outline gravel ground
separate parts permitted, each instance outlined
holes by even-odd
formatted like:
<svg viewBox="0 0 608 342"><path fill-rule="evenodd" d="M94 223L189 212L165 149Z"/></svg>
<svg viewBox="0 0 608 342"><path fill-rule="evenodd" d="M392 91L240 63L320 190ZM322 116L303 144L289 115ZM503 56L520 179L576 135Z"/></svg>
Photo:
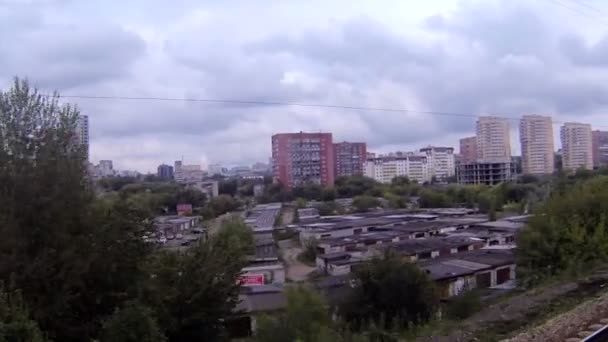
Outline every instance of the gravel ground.
<svg viewBox="0 0 608 342"><path fill-rule="evenodd" d="M308 280L308 275L313 272L315 268L306 265L300 262L297 257L302 252L301 248L294 241L290 240L284 240L278 242L287 270L287 278L295 282L299 282Z"/></svg>

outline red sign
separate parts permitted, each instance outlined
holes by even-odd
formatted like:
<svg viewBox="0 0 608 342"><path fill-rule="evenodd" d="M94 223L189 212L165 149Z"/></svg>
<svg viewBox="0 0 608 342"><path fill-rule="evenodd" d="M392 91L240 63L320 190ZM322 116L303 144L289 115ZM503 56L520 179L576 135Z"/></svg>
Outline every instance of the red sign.
<svg viewBox="0 0 608 342"><path fill-rule="evenodd" d="M180 215L187 215L192 214L192 205L190 204L177 204L176 210L179 216Z"/></svg>
<svg viewBox="0 0 608 342"><path fill-rule="evenodd" d="M264 285L264 275L262 274L244 274L246 275L241 275L239 278L239 284L242 286L257 286Z"/></svg>

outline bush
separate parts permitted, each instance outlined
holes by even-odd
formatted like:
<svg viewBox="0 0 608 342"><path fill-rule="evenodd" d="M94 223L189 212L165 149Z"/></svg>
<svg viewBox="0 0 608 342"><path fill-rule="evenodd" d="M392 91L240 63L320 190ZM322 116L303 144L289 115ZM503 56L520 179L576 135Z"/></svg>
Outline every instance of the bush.
<svg viewBox="0 0 608 342"><path fill-rule="evenodd" d="M481 309L481 302L479 294L475 291L468 291L455 298L447 304L445 310L447 318L459 320L467 318L477 312Z"/></svg>

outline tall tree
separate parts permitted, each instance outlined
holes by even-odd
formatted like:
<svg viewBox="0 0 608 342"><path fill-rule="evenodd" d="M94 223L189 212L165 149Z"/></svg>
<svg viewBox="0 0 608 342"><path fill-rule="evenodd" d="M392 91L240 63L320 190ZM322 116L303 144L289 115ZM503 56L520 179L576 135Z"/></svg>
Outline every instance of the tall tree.
<svg viewBox="0 0 608 342"><path fill-rule="evenodd" d="M415 265L402 260L395 254L388 252L382 257L374 259L362 265L355 273L356 286L350 298L340 309L342 316L356 328L361 328L369 324L374 324L383 328L403 327L412 324L418 325L426 322L431 319L438 307L438 297L433 282Z"/></svg>
<svg viewBox="0 0 608 342"><path fill-rule="evenodd" d="M149 250L141 239L146 230L141 213L132 210L122 203L113 204L95 200L86 175L85 153L76 138L76 123L80 113L72 106L59 104L57 95L49 97L41 95L26 82L17 79L10 90L0 93L0 236L0 281L10 282L22 291L24 300L34 318L53 340L70 342L88 340L97 334L103 317L110 314L122 302L137 279L139 263Z"/></svg>
<svg viewBox="0 0 608 342"><path fill-rule="evenodd" d="M45 340L36 322L31 319L20 292L18 291L5 291L0 286L0 342L44 342Z"/></svg>
<svg viewBox="0 0 608 342"><path fill-rule="evenodd" d="M213 236L207 241L183 253L164 252L157 255L149 265L149 278L143 285L144 302L154 309L162 323L169 341L217 341L225 338L224 321L233 314L233 310L238 302L239 287L237 279L247 262L246 258L247 246L242 242L244 234L241 227L233 223L228 223L228 226L221 228L219 233Z"/></svg>

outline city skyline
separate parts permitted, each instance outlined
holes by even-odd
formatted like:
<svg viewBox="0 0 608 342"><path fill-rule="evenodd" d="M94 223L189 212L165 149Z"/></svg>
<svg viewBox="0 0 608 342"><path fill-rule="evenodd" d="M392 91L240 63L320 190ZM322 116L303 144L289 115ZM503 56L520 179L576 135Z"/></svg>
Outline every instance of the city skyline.
<svg viewBox="0 0 608 342"><path fill-rule="evenodd" d="M82 95L109 97L104 99L64 98L90 117L90 160L111 159L117 168L154 172L159 162L170 162L181 156L196 163L248 164L268 158L268 136L278 132L333 131L335 141L366 141L371 151L414 150L429 144L457 147L459 138L473 135L475 117L430 115L416 111L506 116L516 120L524 113L552 115L555 122L577 121L591 123L594 129L606 129L608 100L604 76L608 72L601 25L550 2L493 0L481 1L448 0L414 4L391 0L381 5L371 0L300 3L269 2L259 17L249 15L261 11L259 4L237 0L233 3L183 1L178 4L107 1L85 5L78 2L50 0L28 6L29 1L7 1L0 3L0 34L9 47L0 62L0 88L8 88L13 76L25 77L47 94L55 89L64 95ZM284 106L254 105L246 101L303 103L354 107L410 109L414 112L401 112ZM185 99L231 99L245 101L241 104L111 99L117 97ZM520 154L517 138L512 135L512 154Z"/></svg>

